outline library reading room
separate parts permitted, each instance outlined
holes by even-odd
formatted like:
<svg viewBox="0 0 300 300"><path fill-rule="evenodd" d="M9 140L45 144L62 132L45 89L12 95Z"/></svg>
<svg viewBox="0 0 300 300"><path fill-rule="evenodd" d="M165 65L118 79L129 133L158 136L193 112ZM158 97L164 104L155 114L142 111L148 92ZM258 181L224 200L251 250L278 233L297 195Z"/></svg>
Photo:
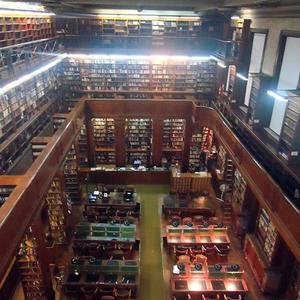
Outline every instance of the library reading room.
<svg viewBox="0 0 300 300"><path fill-rule="evenodd" d="M0 1L0 300L300 300L300 0L74 0Z"/></svg>

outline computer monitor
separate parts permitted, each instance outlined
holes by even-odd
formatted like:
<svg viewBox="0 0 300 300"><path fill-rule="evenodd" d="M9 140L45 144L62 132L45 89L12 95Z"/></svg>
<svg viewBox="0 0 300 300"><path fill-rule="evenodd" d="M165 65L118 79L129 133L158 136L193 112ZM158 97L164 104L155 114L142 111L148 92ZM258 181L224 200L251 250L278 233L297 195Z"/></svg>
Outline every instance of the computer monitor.
<svg viewBox="0 0 300 300"><path fill-rule="evenodd" d="M137 169L141 166L141 160L137 159L133 161L133 166L136 170Z"/></svg>
<svg viewBox="0 0 300 300"><path fill-rule="evenodd" d="M133 197L133 193L135 193L131 190L126 190L123 195L123 198L124 200L130 202L128 201L132 201Z"/></svg>
<svg viewBox="0 0 300 300"><path fill-rule="evenodd" d="M90 193L88 197L89 201L91 202L95 202L97 200L97 196L96 196L92 193Z"/></svg>

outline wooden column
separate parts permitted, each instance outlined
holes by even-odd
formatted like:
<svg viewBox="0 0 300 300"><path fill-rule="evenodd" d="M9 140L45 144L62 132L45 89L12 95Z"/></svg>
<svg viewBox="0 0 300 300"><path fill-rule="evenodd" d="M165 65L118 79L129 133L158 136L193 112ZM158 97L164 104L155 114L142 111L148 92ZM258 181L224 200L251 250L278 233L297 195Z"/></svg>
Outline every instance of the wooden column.
<svg viewBox="0 0 300 300"><path fill-rule="evenodd" d="M115 148L116 150L116 166L118 167L122 167L126 165L126 154L125 135L125 119L123 118L118 118L114 120L115 124L115 140L117 141L116 144Z"/></svg>
<svg viewBox="0 0 300 300"><path fill-rule="evenodd" d="M195 120L194 119L192 115L189 119L186 119L186 123L184 137L184 147L182 157L182 172L187 172L189 167L189 159L190 149L192 138L194 127Z"/></svg>
<svg viewBox="0 0 300 300"><path fill-rule="evenodd" d="M95 165L95 147L94 143L93 130L91 113L87 110L86 111L86 116L85 120L86 130L87 148L88 154L87 152L89 168L90 167L94 167Z"/></svg>
<svg viewBox="0 0 300 300"><path fill-rule="evenodd" d="M163 119L157 118L153 118L153 128L152 147L152 157L153 165L159 167L161 167L162 162L163 146Z"/></svg>

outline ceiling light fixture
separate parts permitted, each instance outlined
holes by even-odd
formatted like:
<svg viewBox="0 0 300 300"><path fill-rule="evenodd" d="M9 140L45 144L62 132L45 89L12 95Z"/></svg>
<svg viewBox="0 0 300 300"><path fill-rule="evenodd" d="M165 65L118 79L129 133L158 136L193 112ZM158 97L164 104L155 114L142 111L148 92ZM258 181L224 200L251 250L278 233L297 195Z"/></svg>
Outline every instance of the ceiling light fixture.
<svg viewBox="0 0 300 300"><path fill-rule="evenodd" d="M231 20L239 20L240 18L241 17L237 15L233 15L232 17L231 15Z"/></svg>
<svg viewBox="0 0 300 300"><path fill-rule="evenodd" d="M0 8L3 9L4 9L23 10L28 11L45 12L45 9L43 5L30 3L18 2L4 1L0 1Z"/></svg>
<svg viewBox="0 0 300 300"><path fill-rule="evenodd" d="M33 11L19 10L4 10L0 9L0 16L17 15L21 14L23 16L54 16L55 14L56 13L40 12Z"/></svg>
<svg viewBox="0 0 300 300"><path fill-rule="evenodd" d="M275 99L280 101L287 102L288 102L288 100L274 92L270 90L268 90L267 93L269 95Z"/></svg>
<svg viewBox="0 0 300 300"><path fill-rule="evenodd" d="M247 78L241 74L239 73L237 73L236 76L241 79L245 81L248 81L248 78Z"/></svg>
<svg viewBox="0 0 300 300"><path fill-rule="evenodd" d="M217 65L222 68L226 68L226 65L220 62L218 62Z"/></svg>
<svg viewBox="0 0 300 300"><path fill-rule="evenodd" d="M65 54L61 54L58 58L49 63L50 64L45 65L38 69L19 78L18 79L11 82L2 87L0 87L0 95L2 95L14 88L15 88L21 84L44 72L53 67L59 63L65 58L68 56Z"/></svg>

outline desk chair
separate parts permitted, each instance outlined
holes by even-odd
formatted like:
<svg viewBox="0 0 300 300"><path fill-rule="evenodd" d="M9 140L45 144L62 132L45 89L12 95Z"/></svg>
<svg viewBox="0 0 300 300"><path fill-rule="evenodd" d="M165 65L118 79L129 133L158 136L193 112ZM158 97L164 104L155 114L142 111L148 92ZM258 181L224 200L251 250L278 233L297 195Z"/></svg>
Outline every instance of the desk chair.
<svg viewBox="0 0 300 300"><path fill-rule="evenodd" d="M220 298L221 297L217 294L218 295L207 295L209 296L202 295L202 300L219 300Z"/></svg>
<svg viewBox="0 0 300 300"><path fill-rule="evenodd" d="M186 294L188 295L178 296L173 296L173 300L189 300L193 298L189 295L191 294Z"/></svg>
<svg viewBox="0 0 300 300"><path fill-rule="evenodd" d="M235 296L227 296L225 293L224 298L224 300L242 300L242 296L239 294Z"/></svg>
<svg viewBox="0 0 300 300"><path fill-rule="evenodd" d="M230 246L228 245L224 245L220 246L215 246L216 250L217 258L222 261L224 260L226 261L230 251Z"/></svg>
<svg viewBox="0 0 300 300"><path fill-rule="evenodd" d="M206 257L211 258L215 258L216 254L216 251L215 246L203 246L204 254Z"/></svg>
<svg viewBox="0 0 300 300"><path fill-rule="evenodd" d="M195 225L199 225L203 224L204 220L204 217L201 215L197 215L193 217L193 222Z"/></svg>
<svg viewBox="0 0 300 300"><path fill-rule="evenodd" d="M84 286L80 288L81 293L82 292L84 300L94 300L97 292L97 288L94 287Z"/></svg>
<svg viewBox="0 0 300 300"><path fill-rule="evenodd" d="M69 300L74 299L78 299L78 297L80 294L80 287L78 286L66 286L64 289L64 293L65 293Z"/></svg>
<svg viewBox="0 0 300 300"><path fill-rule="evenodd" d="M188 225L193 224L193 219L190 217L184 217L182 220L182 225Z"/></svg>
<svg viewBox="0 0 300 300"><path fill-rule="evenodd" d="M188 253L188 248L181 248L177 246L174 246L173 251L174 249L174 255L175 253L176 257L178 257L182 255L187 255Z"/></svg>
<svg viewBox="0 0 300 300"><path fill-rule="evenodd" d="M177 264L190 264L190 257L187 255L180 255L178 258Z"/></svg>
<svg viewBox="0 0 300 300"><path fill-rule="evenodd" d="M124 299L131 299L131 295L132 293L131 289L119 289L118 291L118 288L115 292L115 296L118 300L121 299L119 300Z"/></svg>
<svg viewBox="0 0 300 300"><path fill-rule="evenodd" d="M88 243L86 246L86 251L89 256L97 257L99 253L99 250L98 243Z"/></svg>
<svg viewBox="0 0 300 300"><path fill-rule="evenodd" d="M104 298L104 299L109 300L113 300L115 299L114 294L115 296L115 288L111 287L99 287L97 291L97 293L100 297L101 300L103 300L104 295L105 296L108 297L113 297L111 298Z"/></svg>
<svg viewBox="0 0 300 300"><path fill-rule="evenodd" d="M114 259L115 260L125 260L125 254L123 250L115 249L117 250L113 250L111 253L111 255L110 260Z"/></svg>
<svg viewBox="0 0 300 300"><path fill-rule="evenodd" d="M114 296L106 295L104 296L103 296L99 299L102 300L115 300L115 297Z"/></svg>
<svg viewBox="0 0 300 300"><path fill-rule="evenodd" d="M87 254L84 252L86 252L86 248L84 243L82 242L74 242L72 246L73 251L75 255L85 256L83 255Z"/></svg>
<svg viewBox="0 0 300 300"><path fill-rule="evenodd" d="M203 255L199 254L200 255L196 255L195 259L193 260L193 264L200 264L204 265L207 264L207 257Z"/></svg>
<svg viewBox="0 0 300 300"><path fill-rule="evenodd" d="M216 224L220 223L220 221L218 217L210 217L208 220L209 224L214 225L218 225Z"/></svg>
<svg viewBox="0 0 300 300"><path fill-rule="evenodd" d="M194 247L196 248L190 248L189 250L190 256L194 259L195 259L197 255L204 255L205 253L204 249L203 248L203 247L198 248Z"/></svg>

